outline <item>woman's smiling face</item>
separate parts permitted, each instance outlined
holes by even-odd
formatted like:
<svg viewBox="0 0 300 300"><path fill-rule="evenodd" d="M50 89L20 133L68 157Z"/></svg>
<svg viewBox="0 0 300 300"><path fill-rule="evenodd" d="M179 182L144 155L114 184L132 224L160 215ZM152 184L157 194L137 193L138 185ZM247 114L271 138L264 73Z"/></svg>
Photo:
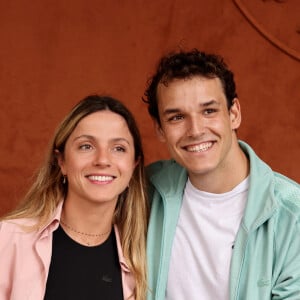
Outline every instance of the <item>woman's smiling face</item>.
<svg viewBox="0 0 300 300"><path fill-rule="evenodd" d="M96 203L101 203L111 201L115 204L120 194L125 190L128 185L136 165L135 156L134 141L124 118L118 114L108 110L103 110L91 114L83 118L78 124L68 139L65 146L64 154L59 154L59 163L62 173L67 176L68 184L68 189L67 198L71 201L86 201Z"/></svg>

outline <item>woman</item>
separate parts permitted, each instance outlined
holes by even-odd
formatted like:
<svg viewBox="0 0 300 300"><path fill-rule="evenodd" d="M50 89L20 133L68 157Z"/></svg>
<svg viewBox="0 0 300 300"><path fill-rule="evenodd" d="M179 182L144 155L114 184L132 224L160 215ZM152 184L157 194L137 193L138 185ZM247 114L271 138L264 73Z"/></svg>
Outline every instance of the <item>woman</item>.
<svg viewBox="0 0 300 300"><path fill-rule="evenodd" d="M145 239L148 211L144 190L144 159L139 131L131 114L120 102L112 98L93 95L82 100L67 116L58 128L51 144L49 153L33 184L19 208L7 215L0 223L0 299L10 299L14 300L27 299L37 300L82 299L145 299L146 286Z"/></svg>

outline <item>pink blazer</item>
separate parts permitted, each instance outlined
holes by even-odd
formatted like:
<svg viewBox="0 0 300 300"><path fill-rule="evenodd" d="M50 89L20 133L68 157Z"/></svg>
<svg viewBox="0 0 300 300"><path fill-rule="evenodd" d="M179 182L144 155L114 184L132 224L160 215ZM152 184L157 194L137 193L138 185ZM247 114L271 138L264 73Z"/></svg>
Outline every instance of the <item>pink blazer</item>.
<svg viewBox="0 0 300 300"><path fill-rule="evenodd" d="M42 300L44 297L49 268L51 259L52 245L52 232L58 228L59 224L63 201L58 206L53 218L49 222L49 224L37 232L26 232L18 225L28 225L33 224L33 220L28 219L12 220L0 222L0 300ZM125 262L120 243L120 239L117 227L114 226L116 236L119 258L121 269L124 299L134 300L134 297L129 298L132 294L135 287L135 281L133 276Z"/></svg>

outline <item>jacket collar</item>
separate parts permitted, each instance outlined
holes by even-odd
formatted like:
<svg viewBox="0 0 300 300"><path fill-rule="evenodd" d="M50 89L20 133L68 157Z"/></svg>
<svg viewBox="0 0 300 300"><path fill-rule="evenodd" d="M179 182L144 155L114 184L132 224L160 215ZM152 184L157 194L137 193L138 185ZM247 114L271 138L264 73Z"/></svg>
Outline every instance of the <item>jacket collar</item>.
<svg viewBox="0 0 300 300"><path fill-rule="evenodd" d="M40 237L45 237L52 233L58 228L60 221L62 209L64 201L60 201L54 212L52 216L49 220L44 226L40 228L38 233L42 236Z"/></svg>
<svg viewBox="0 0 300 300"><path fill-rule="evenodd" d="M126 262L126 260L123 254L121 243L120 234L119 236L119 231L116 224L115 223L114 227L116 238L117 248L118 252L119 262L121 266L122 270L128 273L130 272L130 270Z"/></svg>
<svg viewBox="0 0 300 300"><path fill-rule="evenodd" d="M250 161L250 178L248 196L247 202L243 219L243 224L246 230L249 231L254 230L267 220L275 211L277 209L278 205L274 195L274 177L273 172L269 166L265 163L258 157L250 146L244 142L239 141L240 146L245 153L248 157Z"/></svg>
<svg viewBox="0 0 300 300"><path fill-rule="evenodd" d="M159 161L147 167L147 171L150 180L160 194L164 196L164 200L168 201L178 197L182 197L186 182L188 177L186 169L181 166L174 160L167 160L163 161Z"/></svg>
<svg viewBox="0 0 300 300"><path fill-rule="evenodd" d="M62 210L63 205L64 201L60 201L53 215L47 224L39 230L40 236L42 238L47 236L53 233L58 227L60 222ZM118 225L113 225L116 237L117 247L118 252L119 262L123 271L127 272L131 272L127 264L123 254L119 232L117 226Z"/></svg>

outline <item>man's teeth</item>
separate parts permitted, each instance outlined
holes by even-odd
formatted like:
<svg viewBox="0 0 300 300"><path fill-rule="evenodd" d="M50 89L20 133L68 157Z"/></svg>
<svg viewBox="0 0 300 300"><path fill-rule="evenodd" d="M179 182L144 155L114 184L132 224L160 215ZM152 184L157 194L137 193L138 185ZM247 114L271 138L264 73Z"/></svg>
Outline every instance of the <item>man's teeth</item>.
<svg viewBox="0 0 300 300"><path fill-rule="evenodd" d="M211 142L207 142L209 143L203 143L199 145L195 145L193 146L187 147L187 151L194 152L202 152L207 150L214 144Z"/></svg>
<svg viewBox="0 0 300 300"><path fill-rule="evenodd" d="M109 181L113 180L113 177L111 176L98 176L94 175L92 176L88 176L88 177L90 180L102 182Z"/></svg>

